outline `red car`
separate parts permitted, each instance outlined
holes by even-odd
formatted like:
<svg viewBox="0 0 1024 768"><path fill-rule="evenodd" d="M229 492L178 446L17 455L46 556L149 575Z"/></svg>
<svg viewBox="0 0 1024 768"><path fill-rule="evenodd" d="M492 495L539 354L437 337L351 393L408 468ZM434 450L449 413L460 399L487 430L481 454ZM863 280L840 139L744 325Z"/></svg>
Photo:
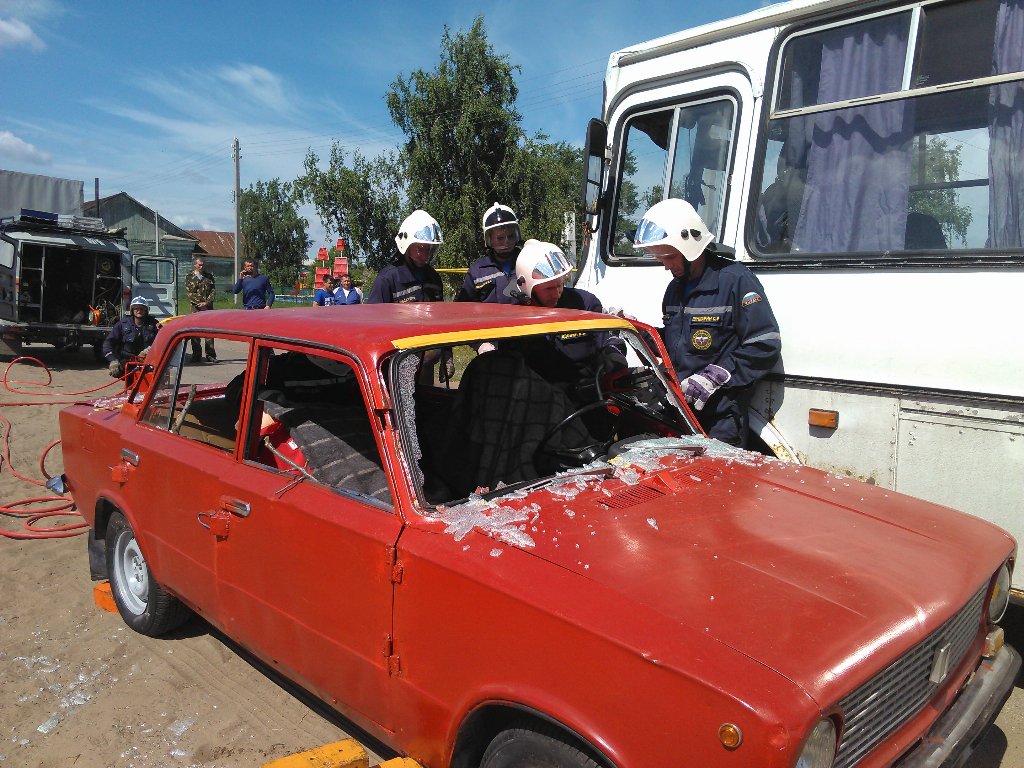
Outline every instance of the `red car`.
<svg viewBox="0 0 1024 768"><path fill-rule="evenodd" d="M121 615L136 631L157 636L196 613L373 734L426 766L527 766L648 768L668 765L827 768L960 765L1009 695L1021 661L996 626L1006 607L1016 544L1006 533L979 519L868 485L736 449L704 437L662 362L666 355L652 329L613 317L570 311L439 303L260 313L228 311L188 315L165 324L128 397L72 406L60 414L66 484L91 527L90 554L96 575L108 574ZM222 360L215 365L190 363L189 338L214 336Z"/></svg>

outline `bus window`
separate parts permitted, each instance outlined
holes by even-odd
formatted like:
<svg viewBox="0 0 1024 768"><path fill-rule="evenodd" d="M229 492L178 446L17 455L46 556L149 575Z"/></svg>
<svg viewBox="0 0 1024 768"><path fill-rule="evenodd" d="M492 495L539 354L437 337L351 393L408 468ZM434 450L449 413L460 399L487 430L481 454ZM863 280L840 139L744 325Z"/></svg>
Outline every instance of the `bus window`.
<svg viewBox="0 0 1024 768"><path fill-rule="evenodd" d="M924 6L792 36L782 48L776 91L761 156L761 180L750 249L756 254L863 254L887 256L903 252L1021 248L1024 237L1024 212L1015 202L1024 192L1024 3L994 0L966 0L958 3Z"/></svg>
<svg viewBox="0 0 1024 768"><path fill-rule="evenodd" d="M622 169L613 234L612 255L646 259L642 251L632 249L632 241L641 217L650 206L668 197L682 198L691 203L715 235L720 234L727 188L735 114L735 102L727 97L633 115L626 124L624 145L620 157Z"/></svg>

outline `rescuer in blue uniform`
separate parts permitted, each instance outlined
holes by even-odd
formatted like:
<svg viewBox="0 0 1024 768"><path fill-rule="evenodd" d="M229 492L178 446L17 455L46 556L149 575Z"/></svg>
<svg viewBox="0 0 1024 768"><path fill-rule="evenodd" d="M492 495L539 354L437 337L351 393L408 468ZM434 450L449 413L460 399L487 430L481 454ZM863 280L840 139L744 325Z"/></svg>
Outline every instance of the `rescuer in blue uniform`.
<svg viewBox="0 0 1024 768"><path fill-rule="evenodd" d="M401 224L395 239L399 254L398 260L382 269L375 279L365 304L443 301L443 285L440 274L429 265L443 241L441 229L436 220L426 212L418 209L409 215Z"/></svg>
<svg viewBox="0 0 1024 768"><path fill-rule="evenodd" d="M691 205L681 199L666 199L649 208L637 229L634 246L656 257L673 276L662 301L663 321L662 337L687 399L708 435L739 447L747 447L749 433L748 410L754 384L770 372L781 356L780 331L761 284L746 266L718 255L713 247L714 237Z"/></svg>
<svg viewBox="0 0 1024 768"><path fill-rule="evenodd" d="M457 301L470 301L490 303L513 303L506 290L522 247L518 220L512 208L496 203L484 215L482 223L486 254L470 265L463 284L455 299Z"/></svg>
<svg viewBox="0 0 1024 768"><path fill-rule="evenodd" d="M107 362L110 375L116 378L124 374L124 363L131 358L144 354L153 343L159 328L156 320L149 316L148 301L143 297L137 296L130 301L130 314L118 320L113 326L103 342L102 353Z"/></svg>
<svg viewBox="0 0 1024 768"><path fill-rule="evenodd" d="M532 239L524 244L516 261L515 282L508 292L512 298L523 304L552 308L572 309L603 313L604 309L599 299L590 292L564 285L572 267L562 251L553 244ZM544 364L545 371L539 371L548 378L578 378L579 368L603 365L605 372L627 367L624 342L605 331L556 334L549 338L551 348L573 363L572 373L563 376L553 375L553 366ZM527 356L537 360L541 346L533 344Z"/></svg>

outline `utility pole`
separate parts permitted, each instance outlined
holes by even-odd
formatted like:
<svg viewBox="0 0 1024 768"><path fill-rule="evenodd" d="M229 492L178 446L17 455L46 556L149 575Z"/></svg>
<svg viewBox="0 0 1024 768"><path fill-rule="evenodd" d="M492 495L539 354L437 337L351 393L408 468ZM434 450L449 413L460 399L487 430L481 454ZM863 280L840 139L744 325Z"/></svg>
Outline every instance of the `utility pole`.
<svg viewBox="0 0 1024 768"><path fill-rule="evenodd" d="M154 242L155 252L155 256L159 257L160 253L159 251L160 239L159 216L158 211L154 211L155 227L155 238Z"/></svg>
<svg viewBox="0 0 1024 768"><path fill-rule="evenodd" d="M239 257L240 235L240 164L239 166L240 154L239 142L236 136L233 143L234 168L235 174L234 197L235 230L234 237L234 273L233 278L236 279L240 271ZM239 294L234 294L234 302L236 306L239 302Z"/></svg>

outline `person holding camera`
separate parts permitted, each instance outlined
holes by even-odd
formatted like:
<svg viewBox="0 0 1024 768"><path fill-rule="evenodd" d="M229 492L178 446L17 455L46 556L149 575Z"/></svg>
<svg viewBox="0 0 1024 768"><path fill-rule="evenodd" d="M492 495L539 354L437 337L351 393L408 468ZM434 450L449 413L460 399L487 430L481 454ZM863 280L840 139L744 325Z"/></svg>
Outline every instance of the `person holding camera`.
<svg viewBox="0 0 1024 768"><path fill-rule="evenodd" d="M246 259L243 263L243 268L238 279L235 284L232 293L237 294L242 293L243 299L243 308L247 310L268 309L272 306L276 297L269 280L265 275L259 274L254 260Z"/></svg>

